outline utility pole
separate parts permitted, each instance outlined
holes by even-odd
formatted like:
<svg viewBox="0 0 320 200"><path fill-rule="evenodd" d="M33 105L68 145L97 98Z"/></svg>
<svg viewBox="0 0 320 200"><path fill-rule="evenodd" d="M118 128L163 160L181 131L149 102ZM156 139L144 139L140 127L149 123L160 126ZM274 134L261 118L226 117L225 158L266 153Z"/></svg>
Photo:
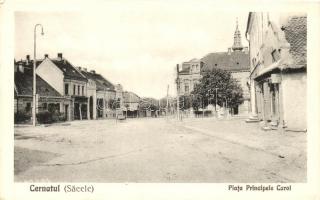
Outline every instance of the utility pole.
<svg viewBox="0 0 320 200"><path fill-rule="evenodd" d="M169 103L168 99L169 93L168 95L169 91L169 85L167 85L167 92L166 105L166 116L168 112L168 107Z"/></svg>
<svg viewBox="0 0 320 200"><path fill-rule="evenodd" d="M180 113L179 108L179 64L176 65L177 75L177 115L178 119L180 119L180 115L179 111Z"/></svg>
<svg viewBox="0 0 320 200"><path fill-rule="evenodd" d="M217 87L215 88L216 92L215 105L215 110L217 113L217 98L218 98L217 94L218 88Z"/></svg>

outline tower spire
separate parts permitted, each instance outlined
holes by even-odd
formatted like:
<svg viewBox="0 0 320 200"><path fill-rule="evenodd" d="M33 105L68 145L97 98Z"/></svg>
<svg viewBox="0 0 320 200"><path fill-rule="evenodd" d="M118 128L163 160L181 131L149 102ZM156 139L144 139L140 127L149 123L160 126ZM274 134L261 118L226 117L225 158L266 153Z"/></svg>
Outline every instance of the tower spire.
<svg viewBox="0 0 320 200"><path fill-rule="evenodd" d="M232 47L233 51L242 51L243 47L241 41L241 36L238 26L238 17L236 20L236 29L234 33L234 42Z"/></svg>

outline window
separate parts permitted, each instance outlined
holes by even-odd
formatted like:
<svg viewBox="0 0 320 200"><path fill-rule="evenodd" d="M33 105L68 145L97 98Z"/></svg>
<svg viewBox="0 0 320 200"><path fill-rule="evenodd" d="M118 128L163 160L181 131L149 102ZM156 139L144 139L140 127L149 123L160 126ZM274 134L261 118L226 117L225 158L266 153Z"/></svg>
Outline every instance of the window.
<svg viewBox="0 0 320 200"><path fill-rule="evenodd" d="M27 112L31 111L31 103L30 102L26 104L25 112L26 111Z"/></svg>
<svg viewBox="0 0 320 200"><path fill-rule="evenodd" d="M76 85L74 85L73 88L73 95L77 94L76 93Z"/></svg>
<svg viewBox="0 0 320 200"><path fill-rule="evenodd" d="M67 84L65 84L65 95L68 95L69 85Z"/></svg>
<svg viewBox="0 0 320 200"><path fill-rule="evenodd" d="M80 85L78 85L78 95L80 95Z"/></svg>
<svg viewBox="0 0 320 200"><path fill-rule="evenodd" d="M189 85L187 84L185 84L185 92L188 93L189 93Z"/></svg>
<svg viewBox="0 0 320 200"><path fill-rule="evenodd" d="M82 95L84 95L84 86L82 86Z"/></svg>
<svg viewBox="0 0 320 200"><path fill-rule="evenodd" d="M274 49L276 50L273 50L271 54L272 56L272 62L275 62L279 60L280 58L280 50L281 52L280 48L279 50Z"/></svg>
<svg viewBox="0 0 320 200"><path fill-rule="evenodd" d="M43 103L43 107L42 105L43 109L43 110L47 110L47 103Z"/></svg>

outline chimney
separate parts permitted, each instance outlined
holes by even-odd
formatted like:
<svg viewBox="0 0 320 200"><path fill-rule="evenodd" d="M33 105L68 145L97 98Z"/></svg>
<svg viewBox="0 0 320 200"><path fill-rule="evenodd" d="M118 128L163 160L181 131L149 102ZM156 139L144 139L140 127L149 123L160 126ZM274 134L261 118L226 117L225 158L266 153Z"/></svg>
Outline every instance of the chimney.
<svg viewBox="0 0 320 200"><path fill-rule="evenodd" d="M81 67L80 66L78 67L79 71L81 71Z"/></svg>
<svg viewBox="0 0 320 200"><path fill-rule="evenodd" d="M30 62L30 55L26 55L26 64L28 65Z"/></svg>
<svg viewBox="0 0 320 200"><path fill-rule="evenodd" d="M245 54L248 54L249 50L248 47L244 47L244 50Z"/></svg>
<svg viewBox="0 0 320 200"><path fill-rule="evenodd" d="M178 74L179 72L179 64L176 65L177 71Z"/></svg>
<svg viewBox="0 0 320 200"><path fill-rule="evenodd" d="M87 72L87 68L83 68L84 71Z"/></svg>
<svg viewBox="0 0 320 200"><path fill-rule="evenodd" d="M57 56L59 61L61 61L63 57L62 58L62 53L58 53Z"/></svg>
<svg viewBox="0 0 320 200"><path fill-rule="evenodd" d="M89 71L93 74L95 74L95 70L93 70Z"/></svg>
<svg viewBox="0 0 320 200"><path fill-rule="evenodd" d="M228 48L228 55L231 55L231 48Z"/></svg>
<svg viewBox="0 0 320 200"><path fill-rule="evenodd" d="M48 54L46 54L45 53L44 58L48 58Z"/></svg>

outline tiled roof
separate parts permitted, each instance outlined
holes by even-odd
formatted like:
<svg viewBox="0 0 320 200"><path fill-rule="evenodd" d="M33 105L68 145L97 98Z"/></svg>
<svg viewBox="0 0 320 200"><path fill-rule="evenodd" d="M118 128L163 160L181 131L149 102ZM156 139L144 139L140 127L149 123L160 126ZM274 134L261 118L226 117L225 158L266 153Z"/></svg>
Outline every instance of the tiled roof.
<svg viewBox="0 0 320 200"><path fill-rule="evenodd" d="M299 68L302 66L306 67L307 59L307 17L305 16L294 16L289 19L289 20L286 25L281 29L283 29L285 33L285 37L287 41L290 45L290 53L292 56L294 60L294 65L289 67L292 68Z"/></svg>
<svg viewBox="0 0 320 200"><path fill-rule="evenodd" d="M113 90L114 92L115 88L114 85L106 79L100 74L90 72L86 71L83 71L82 69L81 73L86 77L89 79L90 79L94 80L96 84L97 90Z"/></svg>
<svg viewBox="0 0 320 200"><path fill-rule="evenodd" d="M225 70L231 71L235 71L250 70L249 55L250 54L243 51L234 51L229 53L227 52L223 52L211 53L207 55L201 59L205 64L202 70L203 71L211 70L211 69L215 68L219 68Z"/></svg>
<svg viewBox="0 0 320 200"><path fill-rule="evenodd" d="M123 95L123 101L126 103L136 103L140 102L140 97L136 94L132 92L124 92Z"/></svg>
<svg viewBox="0 0 320 200"><path fill-rule="evenodd" d="M18 95L28 95L32 96L33 80L33 69L30 67L25 67L24 69L24 73L18 71L14 73L14 79L16 91ZM45 81L40 77L37 74L36 79L36 83L37 93L41 96L53 96L60 97L61 95L52 87Z"/></svg>
<svg viewBox="0 0 320 200"><path fill-rule="evenodd" d="M186 67L180 71L179 70L179 74L189 74L190 72L190 67Z"/></svg>
<svg viewBox="0 0 320 200"><path fill-rule="evenodd" d="M60 60L56 59L50 59L62 72L63 70L64 76L65 78L74 79L76 80L87 81L87 80L82 74L77 71L68 60L64 59Z"/></svg>
<svg viewBox="0 0 320 200"><path fill-rule="evenodd" d="M63 71L65 78L75 79L76 80L87 81L87 79L75 69L69 61L64 58L62 60L58 60L56 57L55 59L49 58L61 71ZM27 60L16 61L17 64L21 64L26 67L32 67L33 65L33 60L30 60L28 63ZM37 59L37 67L41 64L44 59Z"/></svg>

